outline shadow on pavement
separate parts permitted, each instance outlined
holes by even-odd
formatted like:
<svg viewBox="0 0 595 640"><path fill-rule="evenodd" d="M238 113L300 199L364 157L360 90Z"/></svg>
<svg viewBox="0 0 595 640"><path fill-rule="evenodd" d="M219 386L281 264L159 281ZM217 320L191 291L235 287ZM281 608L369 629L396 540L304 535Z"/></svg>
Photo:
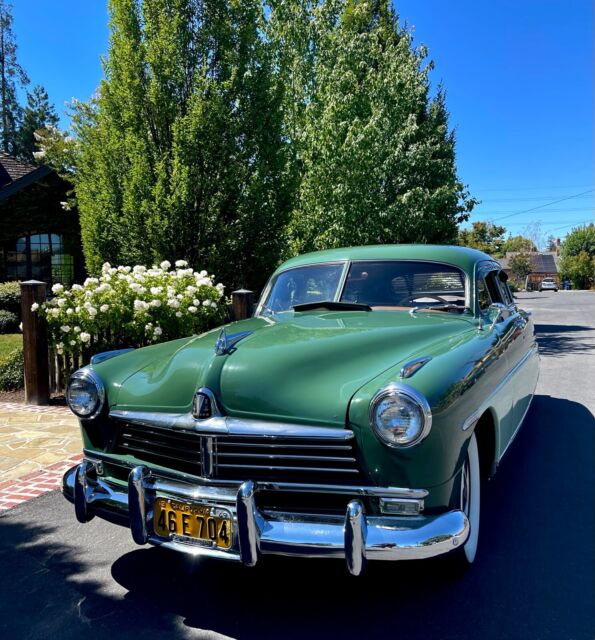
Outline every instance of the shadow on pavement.
<svg viewBox="0 0 595 640"><path fill-rule="evenodd" d="M326 638L399 637L413 639L585 639L593 637L595 588L593 452L595 448L595 418L582 404L548 396L536 396L524 425L496 475L483 492L480 549L475 563L465 574L456 574L450 558L400 563L371 563L361 578L349 577L342 562L266 557L254 568L204 559L191 561L177 554L152 547L135 548L115 559L116 549L129 549L127 531L96 521L75 527L91 541L83 547L79 533L64 537L60 519L75 517L69 504L55 506L58 515L31 521L32 505L0 518L1 593L0 628L6 638L80 638L82 633L94 637L133 638L190 637L215 638L222 634L236 638Z"/></svg>
<svg viewBox="0 0 595 640"><path fill-rule="evenodd" d="M583 332L595 332L595 327L576 325L536 324L535 329L536 338L539 346L539 351L541 355L558 356L572 354L576 354L593 352L595 345L595 341L593 336L588 336L586 342L581 334Z"/></svg>

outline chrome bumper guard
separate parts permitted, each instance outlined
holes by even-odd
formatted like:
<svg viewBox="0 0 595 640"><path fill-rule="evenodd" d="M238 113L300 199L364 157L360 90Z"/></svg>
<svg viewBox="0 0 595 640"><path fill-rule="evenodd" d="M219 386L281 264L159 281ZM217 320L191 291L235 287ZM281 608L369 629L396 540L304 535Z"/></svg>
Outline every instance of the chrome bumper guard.
<svg viewBox="0 0 595 640"><path fill-rule="evenodd" d="M260 554L275 554L308 557L343 557L351 574L359 576L368 559L392 560L421 559L444 554L463 544L469 535L469 523L464 513L457 510L433 516L366 516L362 501L354 497L347 505L345 517L262 511L255 505L259 486L249 479L238 486L193 485L155 476L146 466L136 466L130 471L127 486L109 482L97 474L96 463L86 460L63 475L63 494L74 503L76 516L80 522L88 522L95 514L129 526L135 542L142 545L148 543L165 546L191 555L203 555L239 561L248 566L256 565ZM215 548L212 543L180 536L160 537L153 531L153 503L157 494L186 502L196 501L226 508L233 514L235 533L230 550ZM395 495L397 491L415 493L415 490L369 488L377 495ZM320 486L320 492L343 492L344 488ZM278 486L267 483L263 488L288 490L288 485ZM366 495L365 488L358 493Z"/></svg>

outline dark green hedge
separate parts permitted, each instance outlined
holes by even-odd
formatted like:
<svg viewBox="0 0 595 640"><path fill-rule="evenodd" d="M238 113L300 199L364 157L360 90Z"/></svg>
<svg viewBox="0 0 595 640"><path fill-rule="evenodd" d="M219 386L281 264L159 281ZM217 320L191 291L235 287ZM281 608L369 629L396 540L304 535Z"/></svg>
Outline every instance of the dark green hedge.
<svg viewBox="0 0 595 640"><path fill-rule="evenodd" d="M6 334L17 333L19 330L19 326L20 322L19 318L16 314L11 311L0 309L0 334Z"/></svg>
<svg viewBox="0 0 595 640"><path fill-rule="evenodd" d="M0 362L0 391L7 391L18 390L24 388L24 371L23 350L19 347L2 360Z"/></svg>
<svg viewBox="0 0 595 640"><path fill-rule="evenodd" d="M10 311L20 317L21 307L21 297L20 282L7 282L5 283L0 283L0 310Z"/></svg>

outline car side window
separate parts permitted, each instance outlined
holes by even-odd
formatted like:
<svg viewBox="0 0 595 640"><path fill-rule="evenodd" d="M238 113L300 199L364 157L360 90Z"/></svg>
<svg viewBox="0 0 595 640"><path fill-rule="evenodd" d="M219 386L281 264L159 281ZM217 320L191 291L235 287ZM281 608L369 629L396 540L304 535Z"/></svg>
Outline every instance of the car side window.
<svg viewBox="0 0 595 640"><path fill-rule="evenodd" d="M489 292L492 303L496 303L505 304L501 291L499 287L498 282L497 271L490 271L485 277L485 281Z"/></svg>
<svg viewBox="0 0 595 640"><path fill-rule="evenodd" d="M505 278L500 275L498 278L498 284L503 298L506 305L509 306L514 304L513 298Z"/></svg>
<svg viewBox="0 0 595 640"><path fill-rule="evenodd" d="M480 310L487 313L492 301L485 282L482 277L478 282L478 299Z"/></svg>

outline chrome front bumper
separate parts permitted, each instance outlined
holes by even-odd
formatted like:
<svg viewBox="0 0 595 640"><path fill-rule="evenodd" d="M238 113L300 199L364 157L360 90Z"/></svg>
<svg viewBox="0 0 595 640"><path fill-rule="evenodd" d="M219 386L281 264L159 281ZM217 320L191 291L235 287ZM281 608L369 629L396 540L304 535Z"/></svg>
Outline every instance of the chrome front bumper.
<svg viewBox="0 0 595 640"><path fill-rule="evenodd" d="M362 500L348 496L345 517L264 511L257 508L256 497L260 486L248 479L239 486L199 485L157 477L145 466L136 466L130 470L127 486L101 478L97 473L97 462L86 460L63 475L63 493L75 506L76 517L81 522L87 522L95 515L129 527L135 543L162 545L190 555L204 555L238 561L253 567L261 554L275 554L308 557L343 557L351 574L359 575L368 559L391 560L420 559L444 554L463 544L469 535L469 523L464 513L457 510L434 516L366 516ZM157 495L188 502L198 502L227 509L232 513L234 524L233 544L229 550L215 548L212 543L178 536L164 538L157 535L153 527L153 503ZM416 494L414 489L375 488L354 488L355 494L410 498ZM316 487L320 492L345 493L345 487ZM268 483L262 488L288 490L288 485L278 486ZM296 485L296 490L307 490L308 485Z"/></svg>

